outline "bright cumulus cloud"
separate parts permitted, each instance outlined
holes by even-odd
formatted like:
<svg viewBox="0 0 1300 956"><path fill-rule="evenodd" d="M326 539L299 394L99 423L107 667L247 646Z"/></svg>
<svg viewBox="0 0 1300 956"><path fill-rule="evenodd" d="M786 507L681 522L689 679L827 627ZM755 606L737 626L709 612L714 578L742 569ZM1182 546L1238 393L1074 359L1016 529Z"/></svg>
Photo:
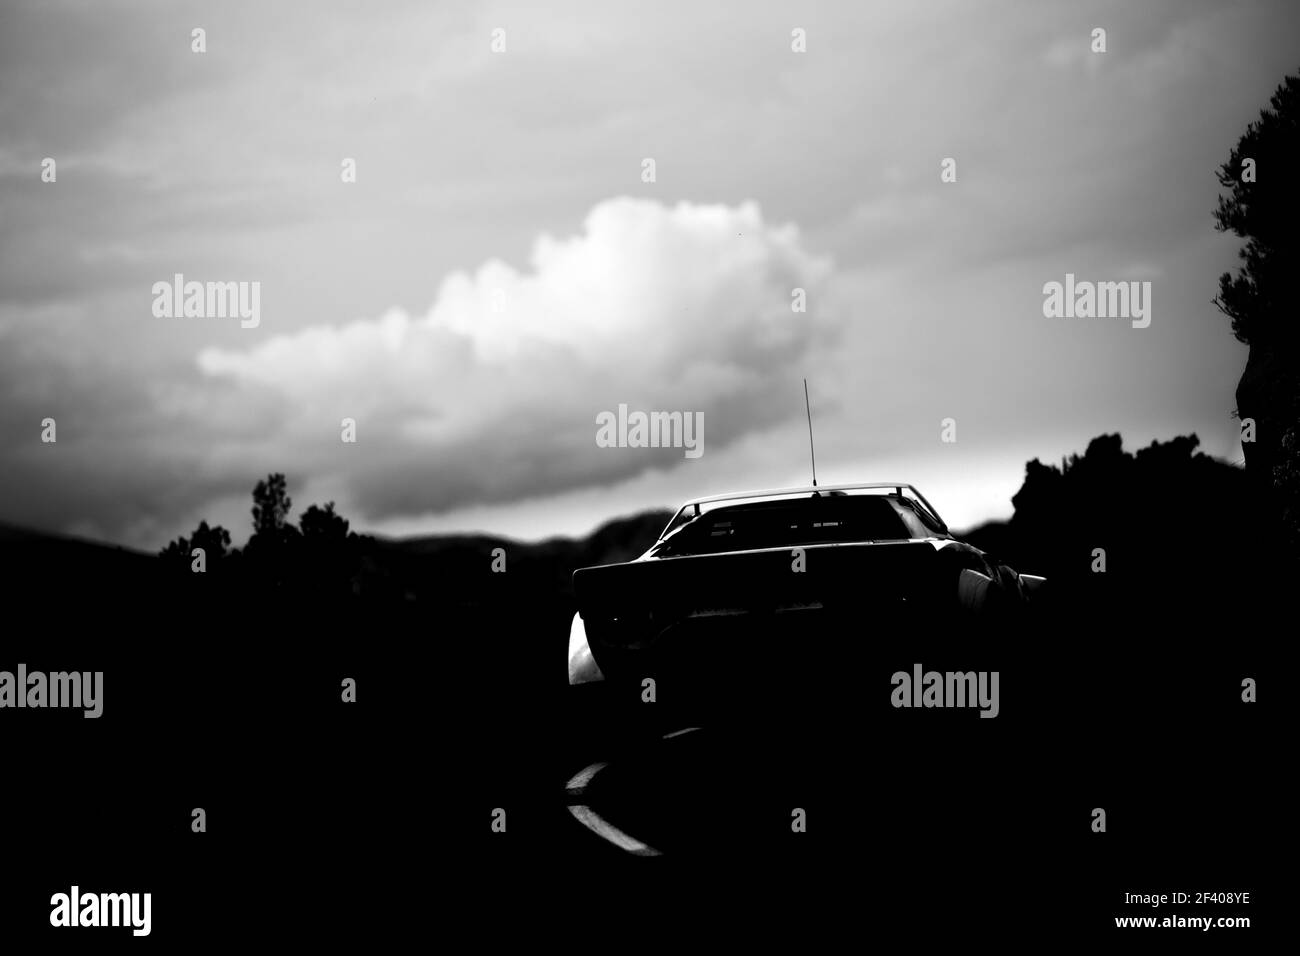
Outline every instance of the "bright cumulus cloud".
<svg viewBox="0 0 1300 956"><path fill-rule="evenodd" d="M734 207L616 198L595 205L574 237L536 239L527 270L492 260L470 274L454 273L443 280L426 315L414 317L398 309L340 326L317 326L274 337L246 351L207 348L197 360L212 389L211 402L259 408L268 427L237 453L274 469L284 462L334 488L367 518L374 520L550 494L627 478L651 468L682 466L680 451L597 448L596 415L624 403L635 409L701 412L705 419L705 450L718 448L789 415L788 387L810 352L830 342L839 323L823 309L792 310L793 289L804 288L811 303L831 272L830 263L807 252L794 225L768 225L754 202ZM340 421L356 419L357 444L340 442Z"/></svg>

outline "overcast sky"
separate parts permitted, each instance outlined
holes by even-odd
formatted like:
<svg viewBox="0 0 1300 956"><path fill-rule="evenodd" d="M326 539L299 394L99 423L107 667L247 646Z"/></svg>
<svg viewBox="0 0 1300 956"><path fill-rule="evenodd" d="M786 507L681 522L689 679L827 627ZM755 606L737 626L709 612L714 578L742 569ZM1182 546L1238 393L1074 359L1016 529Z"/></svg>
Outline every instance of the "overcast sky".
<svg viewBox="0 0 1300 956"><path fill-rule="evenodd" d="M802 377L810 378L820 480L915 482L955 527L1007 514L1028 458L1058 459L1104 431L1120 431L1129 448L1195 430L1209 452L1239 460L1233 391L1246 355L1210 301L1239 241L1213 231L1217 167L1286 73L1300 68L1300 5L1290 2L623 3L0 2L0 520L155 549L206 518L247 537L251 486L269 471L286 471L296 509L331 498L357 528L391 534L483 529L525 538L586 531L609 517L705 494L808 482ZM1151 323L1043 316L1043 285L1065 278L1150 281ZM596 446L596 416L619 407L703 413L704 453ZM153 285L178 273L188 280L260 282L261 320L155 317ZM1093 27L1106 29L1106 53L1091 53ZM957 182L941 183L941 161L956 159ZM41 442L44 418L57 420L57 443ZM793 288L806 289L807 312L791 311ZM206 53L192 52L192 29L206 30ZM356 419L356 443L340 440L346 417ZM956 420L956 442L941 441L943 419ZM56 160L56 182L41 181L44 158ZM791 50L794 29L806 31L806 53ZM356 183L341 181L347 158L356 161Z"/></svg>

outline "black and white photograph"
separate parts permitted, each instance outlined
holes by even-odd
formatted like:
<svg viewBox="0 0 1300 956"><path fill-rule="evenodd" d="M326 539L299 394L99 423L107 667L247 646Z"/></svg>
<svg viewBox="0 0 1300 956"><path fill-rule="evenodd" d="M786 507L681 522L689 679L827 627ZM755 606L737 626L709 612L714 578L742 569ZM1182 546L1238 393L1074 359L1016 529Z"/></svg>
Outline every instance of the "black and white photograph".
<svg viewBox="0 0 1300 956"><path fill-rule="evenodd" d="M1300 4L1271 0L0 0L0 952L228 952L251 943L291 951L641 947L819 952L875 947L1281 951L1288 931L1290 703L1300 549Z"/></svg>

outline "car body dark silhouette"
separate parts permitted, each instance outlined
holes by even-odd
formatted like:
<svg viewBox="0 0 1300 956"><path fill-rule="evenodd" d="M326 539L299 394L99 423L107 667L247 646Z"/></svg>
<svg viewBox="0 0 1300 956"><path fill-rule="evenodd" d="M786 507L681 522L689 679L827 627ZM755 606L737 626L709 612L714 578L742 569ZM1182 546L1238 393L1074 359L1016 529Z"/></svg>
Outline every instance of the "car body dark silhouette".
<svg viewBox="0 0 1300 956"><path fill-rule="evenodd" d="M872 483L760 491L695 499L681 506L652 547L634 561L576 570L573 578L578 607L572 623L569 646L569 684L671 672L708 680L756 660L794 669L810 656L792 652L814 633L857 634L865 627L874 634L1013 619L1042 587L1043 578L1019 573L952 535L932 505L909 483Z"/></svg>

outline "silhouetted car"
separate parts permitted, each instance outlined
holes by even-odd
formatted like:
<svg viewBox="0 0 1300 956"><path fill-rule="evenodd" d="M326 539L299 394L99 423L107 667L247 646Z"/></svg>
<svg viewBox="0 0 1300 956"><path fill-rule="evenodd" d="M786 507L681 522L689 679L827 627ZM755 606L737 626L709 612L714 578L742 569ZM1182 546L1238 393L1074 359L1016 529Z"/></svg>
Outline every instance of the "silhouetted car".
<svg viewBox="0 0 1300 956"><path fill-rule="evenodd" d="M578 607L571 626L568 668L570 685L667 671L692 672L704 680L761 659L778 668L794 667L814 657L835 660L847 640L982 623L1010 621L1045 583L1041 577L1019 573L953 536L930 503L910 484L886 483L796 488L699 498L682 505L650 550L631 562L578 569L573 578Z"/></svg>

